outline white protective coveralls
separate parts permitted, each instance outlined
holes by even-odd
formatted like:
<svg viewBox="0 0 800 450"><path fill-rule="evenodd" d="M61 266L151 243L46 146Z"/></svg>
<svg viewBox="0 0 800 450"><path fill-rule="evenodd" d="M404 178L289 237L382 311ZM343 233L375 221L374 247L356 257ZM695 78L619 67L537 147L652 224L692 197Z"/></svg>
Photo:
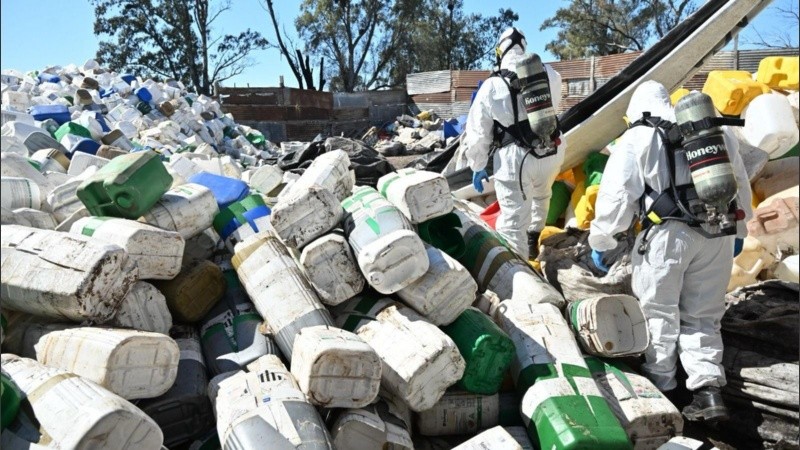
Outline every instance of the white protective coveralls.
<svg viewBox="0 0 800 450"><path fill-rule="evenodd" d="M565 139L562 135L556 154L540 159L531 154L526 158L527 149L513 143L499 149L494 154L493 161L495 190L500 207L500 214L496 222L496 229L518 255L527 260L529 254L527 232L539 232L544 229L552 193L551 188L564 160ZM468 115L464 139L465 153L470 168L476 172L486 167L493 139L493 126L494 120L507 127L519 121L528 120L521 96L517 95L518 117L513 121L512 97L506 84L500 77L493 76L484 81L477 93ZM545 64L552 97L553 108L557 111L561 98L561 75ZM524 50L515 45L503 57L500 68L515 71L517 63L524 55ZM520 189L520 179L524 193ZM520 170L524 158L524 166Z"/></svg>
<svg viewBox="0 0 800 450"><path fill-rule="evenodd" d="M707 238L683 222L668 220L650 230L647 251L641 256L637 250L645 233L639 233L632 255L632 289L639 299L647 320L651 340L642 369L660 390L667 391L677 387L675 376L678 354L688 375L687 388L693 390L709 386L722 387L726 381L722 366L723 346L720 331L722 317L725 311L724 298L731 273L734 239L747 237L746 222L752 216L750 184L739 151L738 141L727 127L723 127L725 142L739 188L737 197L738 207L745 211L746 219L738 222L736 236ZM591 222L589 244L595 251L605 251L616 247L615 234L626 230L638 211L646 183L659 194L670 187L667 151L655 129L645 126L637 126L626 131L606 164L595 207L595 219ZM634 92L626 114L631 123L641 118L643 112L674 122L675 116L666 88L654 81L646 81ZM680 185L692 182L686 161L676 157L676 183ZM651 202L648 197L644 207L649 209Z"/></svg>

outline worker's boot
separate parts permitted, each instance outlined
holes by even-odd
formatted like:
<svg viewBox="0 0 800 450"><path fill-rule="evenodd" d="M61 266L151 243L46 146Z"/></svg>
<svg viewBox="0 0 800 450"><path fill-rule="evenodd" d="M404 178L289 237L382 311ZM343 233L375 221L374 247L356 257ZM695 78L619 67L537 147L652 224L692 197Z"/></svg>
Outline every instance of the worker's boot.
<svg viewBox="0 0 800 450"><path fill-rule="evenodd" d="M691 421L719 422L729 420L728 410L725 406L721 395L720 388L716 387L704 387L693 392L693 399L692 403L685 407L682 412L685 417Z"/></svg>
<svg viewBox="0 0 800 450"><path fill-rule="evenodd" d="M540 232L532 231L528 230L527 233L528 238L529 260L533 260L537 258L539 253L539 247L538 243L540 234Z"/></svg>

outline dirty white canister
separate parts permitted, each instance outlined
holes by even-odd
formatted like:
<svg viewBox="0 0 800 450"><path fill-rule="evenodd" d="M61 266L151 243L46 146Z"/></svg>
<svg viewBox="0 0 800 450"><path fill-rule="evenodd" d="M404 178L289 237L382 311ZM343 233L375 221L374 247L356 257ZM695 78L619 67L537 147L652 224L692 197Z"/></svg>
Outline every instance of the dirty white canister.
<svg viewBox="0 0 800 450"><path fill-rule="evenodd" d="M163 442L163 435L156 423L143 412L126 400L93 382L63 370L43 365L34 360L3 353L1 358L3 371L8 374L27 399L38 424L41 435L40 444L49 446L56 442L62 448L109 448L129 450L158 450Z"/></svg>
<svg viewBox="0 0 800 450"><path fill-rule="evenodd" d="M2 251L1 289L4 307L48 318L80 322L87 320L103 322L114 316L125 296L137 277L135 267L128 266L128 256L122 247L92 241L89 237L12 225L5 225L0 236Z"/></svg>
<svg viewBox="0 0 800 450"><path fill-rule="evenodd" d="M453 198L446 180L444 176L438 173L407 168L385 175L378 180L377 190L403 213L414 225L451 212L453 208Z"/></svg>
<svg viewBox="0 0 800 450"><path fill-rule="evenodd" d="M333 306L339 304L361 292L365 286L365 281L358 267L349 245L340 229L313 241L304 247L299 259L303 271L323 303Z"/></svg>
<svg viewBox="0 0 800 450"><path fill-rule="evenodd" d="M259 448L280 449L301 448L311 450L333 450L333 445L327 429L315 407L308 402L296 381L277 356L267 354L248 366L248 372L240 371L220 383L216 399L217 429L220 442L224 449L252 449Z"/></svg>
<svg viewBox="0 0 800 450"><path fill-rule="evenodd" d="M218 212L217 202L211 190L204 186L192 183L188 183L173 188L166 192L158 202L146 213L139 220L166 230L178 232L186 241L211 227L214 217Z"/></svg>
<svg viewBox="0 0 800 450"><path fill-rule="evenodd" d="M435 325L447 325L454 321L468 307L474 302L478 286L470 273L457 261L438 248L425 244L429 267L424 275L396 293L399 298Z"/></svg>
<svg viewBox="0 0 800 450"><path fill-rule="evenodd" d="M447 388L456 383L464 374L465 362L452 339L413 310L389 299L372 294L363 294L333 308L337 326L356 333L376 351L382 362L382 385L386 390L404 400L413 411L423 411L433 406L441 397Z"/></svg>
<svg viewBox="0 0 800 450"><path fill-rule="evenodd" d="M288 246L300 249L308 243L339 225L343 214L342 207L334 194L327 189L317 186L312 186L307 189L300 189L292 191L280 199L272 210L271 219L272 226L280 237Z"/></svg>
<svg viewBox="0 0 800 450"><path fill-rule="evenodd" d="M312 404L332 408L358 408L366 406L374 401L379 392L381 377L381 362L376 352L362 339L352 332L329 326L315 326L302 329L295 340L292 356L291 371L297 380L300 387Z"/></svg>
<svg viewBox="0 0 800 450"><path fill-rule="evenodd" d="M140 279L171 279L180 274L185 242L178 232L163 230L147 224L127 219L108 217L91 217L80 219L72 224L70 231L77 234L82 234L106 243L117 245L125 249L131 261L138 267Z"/></svg>
<svg viewBox="0 0 800 450"><path fill-rule="evenodd" d="M43 336L35 346L37 360L43 364L65 370L95 382L125 399L153 398L164 394L174 384L181 352L174 340L167 335L126 329L81 327L52 332Z"/></svg>
<svg viewBox="0 0 800 450"><path fill-rule="evenodd" d="M260 233L237 245L232 263L242 284L260 314L268 324L282 353L290 360L296 336L303 328L318 325L333 325L329 312L319 300L294 259L278 237L269 232Z"/></svg>

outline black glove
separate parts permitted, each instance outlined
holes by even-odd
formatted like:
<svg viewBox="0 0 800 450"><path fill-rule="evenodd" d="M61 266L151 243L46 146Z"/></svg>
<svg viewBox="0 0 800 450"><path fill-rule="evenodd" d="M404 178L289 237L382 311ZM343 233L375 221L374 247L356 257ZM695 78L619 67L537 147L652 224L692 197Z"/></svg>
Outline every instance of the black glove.
<svg viewBox="0 0 800 450"><path fill-rule="evenodd" d="M540 234L540 232L535 232L527 231L528 240L529 256L529 260L537 259L539 252L539 247L538 243Z"/></svg>

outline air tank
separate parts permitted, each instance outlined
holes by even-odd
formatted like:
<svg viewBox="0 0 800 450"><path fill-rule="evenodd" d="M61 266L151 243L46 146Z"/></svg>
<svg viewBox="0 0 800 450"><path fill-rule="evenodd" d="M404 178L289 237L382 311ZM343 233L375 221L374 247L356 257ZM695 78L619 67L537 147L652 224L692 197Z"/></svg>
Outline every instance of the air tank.
<svg viewBox="0 0 800 450"><path fill-rule="evenodd" d="M556 114L553 105L552 96L546 70L538 54L532 53L524 56L518 64L516 70L521 86L521 95L532 131L540 138L544 147L552 147L551 138L557 128Z"/></svg>
<svg viewBox="0 0 800 450"><path fill-rule="evenodd" d="M716 112L711 99L708 95L698 92L692 92L680 99L675 106L676 120L681 129L684 138L683 143L686 158L691 174L692 180L700 200L713 207L717 213L727 213L729 204L735 197L738 191L738 187L723 136L722 128L715 126L699 129L696 123L706 118L716 117ZM695 127L687 128L686 125L695 121Z"/></svg>

